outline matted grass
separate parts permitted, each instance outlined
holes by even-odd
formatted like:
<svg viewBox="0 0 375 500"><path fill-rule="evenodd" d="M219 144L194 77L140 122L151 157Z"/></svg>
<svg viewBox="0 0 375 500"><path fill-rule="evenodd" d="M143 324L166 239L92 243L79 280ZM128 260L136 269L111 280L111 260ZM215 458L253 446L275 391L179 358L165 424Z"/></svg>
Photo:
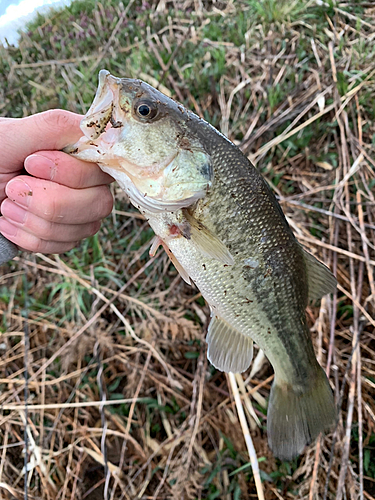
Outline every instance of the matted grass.
<svg viewBox="0 0 375 500"><path fill-rule="evenodd" d="M307 448L303 455L290 464L274 459L266 444L266 407L273 372L260 353L250 371L236 378L258 459L265 499L351 499L375 497L375 283L375 199L375 9L372 2L273 1L204 2L200 0L118 3L87 0L35 20L17 47L0 47L0 114L16 118L57 106L85 114L95 94L98 69L105 68L118 76L139 77L168 92L229 136L256 164L275 191L299 241L334 270L339 282L337 294L309 307L307 313L319 360L327 368L340 411L335 431ZM28 325L30 340L28 359L28 483L29 499L248 499L259 498L228 378L206 362L205 333L210 313L198 291L184 283L161 250L151 260L147 254L154 233L115 185L116 207L97 235L81 243L80 247L60 257L24 254L1 270L0 287L1 341L0 498L23 498L25 429L24 371L25 329Z"/></svg>

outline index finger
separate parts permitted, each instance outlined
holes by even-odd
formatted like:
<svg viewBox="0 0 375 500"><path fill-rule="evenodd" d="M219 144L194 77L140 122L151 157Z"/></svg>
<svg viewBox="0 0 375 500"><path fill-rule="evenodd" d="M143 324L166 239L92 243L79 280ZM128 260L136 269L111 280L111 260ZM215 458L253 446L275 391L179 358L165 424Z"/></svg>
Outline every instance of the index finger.
<svg viewBox="0 0 375 500"><path fill-rule="evenodd" d="M97 164L82 161L60 151L40 151L27 157L24 164L26 171L35 177L53 181L71 188L80 189L111 183L114 180L111 176L103 172Z"/></svg>

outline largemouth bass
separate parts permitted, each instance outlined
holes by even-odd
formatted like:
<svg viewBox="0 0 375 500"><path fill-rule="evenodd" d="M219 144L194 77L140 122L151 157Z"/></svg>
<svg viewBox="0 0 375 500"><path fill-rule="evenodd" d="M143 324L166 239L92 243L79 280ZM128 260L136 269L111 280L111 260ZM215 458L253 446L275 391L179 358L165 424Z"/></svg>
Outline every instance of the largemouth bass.
<svg viewBox="0 0 375 500"><path fill-rule="evenodd" d="M219 370L226 372L244 372L252 361L254 339L273 365L275 375L269 401L267 423L269 445L277 457L289 460L301 453L304 447L335 421L335 406L329 382L315 355L306 320L305 309L309 299L316 299L335 290L336 280L326 267L303 249L296 240L270 188L256 169L235 145L208 123L149 85L139 80L116 78L103 69L99 75L99 86L92 105L81 123L83 137L74 145L64 149L79 159L98 163L103 170L115 178L134 204L146 218L157 235L151 253L161 244L185 281L195 283L210 307L212 316L207 335L209 361Z"/></svg>

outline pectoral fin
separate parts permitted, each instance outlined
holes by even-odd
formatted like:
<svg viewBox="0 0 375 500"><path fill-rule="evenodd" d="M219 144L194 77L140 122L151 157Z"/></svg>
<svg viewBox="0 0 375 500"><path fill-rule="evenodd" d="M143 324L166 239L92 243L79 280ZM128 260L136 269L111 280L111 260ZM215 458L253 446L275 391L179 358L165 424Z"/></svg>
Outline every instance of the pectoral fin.
<svg viewBox="0 0 375 500"><path fill-rule="evenodd" d="M229 250L221 240L216 236L206 227L185 211L184 214L189 225L190 234L188 236L197 246L202 253L208 257L215 259L227 265L234 265L234 260Z"/></svg>
<svg viewBox="0 0 375 500"><path fill-rule="evenodd" d="M308 285L309 299L314 300L319 299L327 294L332 293L336 290L337 282L336 278L327 267L304 249L303 248L306 265L308 278Z"/></svg>
<svg viewBox="0 0 375 500"><path fill-rule="evenodd" d="M252 361L253 353L253 339L244 335L232 327L223 319L213 316L208 328L208 332L206 340L208 344L208 360L219 370L225 372L241 373L247 369Z"/></svg>

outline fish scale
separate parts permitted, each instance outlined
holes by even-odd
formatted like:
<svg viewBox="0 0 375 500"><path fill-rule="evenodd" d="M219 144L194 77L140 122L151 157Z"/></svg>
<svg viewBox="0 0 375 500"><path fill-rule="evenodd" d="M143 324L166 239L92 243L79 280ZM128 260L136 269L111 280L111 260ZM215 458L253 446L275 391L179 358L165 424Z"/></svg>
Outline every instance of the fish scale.
<svg viewBox="0 0 375 500"><path fill-rule="evenodd" d="M211 307L211 320L207 332L208 356L215 368L223 371L242 372L249 367L252 357L253 339L263 349L275 371L267 413L267 428L269 445L277 457L290 460L301 452L306 445L335 421L335 407L328 379L316 359L306 320L305 309L309 298L318 299L336 288L336 280L327 268L301 247L295 238L270 188L256 169L237 147L208 123L149 85L139 80L115 78L103 69L99 74L99 85L94 101L81 125L84 136L74 145L67 147L65 151L83 160L95 162L117 180L132 202L146 217L157 236L151 248L152 254L161 243L185 281L193 281Z"/></svg>
<svg viewBox="0 0 375 500"><path fill-rule="evenodd" d="M288 257L283 267L280 253L285 249L282 244L289 245L300 253L300 248L284 219L275 221L276 207L271 198L269 189L251 163L235 150L232 154L222 151L235 146L220 135L213 133L211 126L206 126L206 146L211 156L214 173L214 183L211 191L205 199L199 202L193 214L210 230L219 236L233 254L235 266L228 266L213 259L204 259L190 241L182 237L169 240L168 246L199 289L206 300L217 315L224 318L242 334L251 338L260 346L284 380L289 380L294 372L293 384L303 386L309 376L315 375L316 363L311 341L304 321L307 302L307 293L305 265L301 258L299 267ZM160 218L155 218L152 213L145 213L156 234L167 234L170 226L179 222L178 214L173 214ZM278 267L276 284L273 275L267 275L267 263L274 253ZM275 295L280 287L285 302L281 307L275 303L276 299L269 287L275 287ZM255 270L243 263L250 258L259 263ZM230 172L229 179L223 179L225 170ZM290 276L298 274L298 280L291 281ZM250 198L254 203L249 203L249 182L251 186ZM301 341L306 345L301 354ZM297 331L298 337L289 333ZM239 177L243 182L236 182Z"/></svg>

